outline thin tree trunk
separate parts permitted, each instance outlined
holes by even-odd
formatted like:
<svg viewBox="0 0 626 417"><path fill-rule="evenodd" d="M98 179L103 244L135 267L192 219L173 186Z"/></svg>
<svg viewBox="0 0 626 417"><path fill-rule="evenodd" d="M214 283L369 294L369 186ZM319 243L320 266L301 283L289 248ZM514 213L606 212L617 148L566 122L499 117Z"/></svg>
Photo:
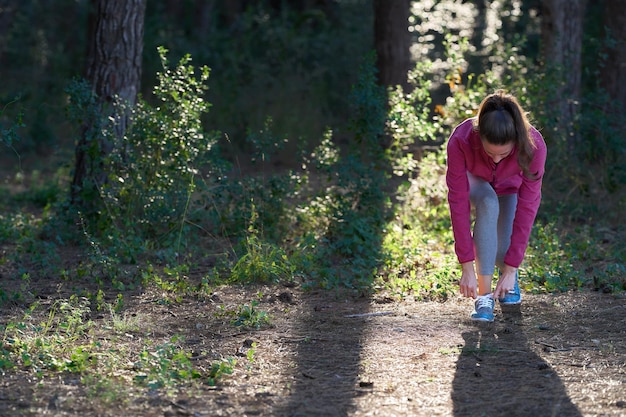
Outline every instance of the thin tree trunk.
<svg viewBox="0 0 626 417"><path fill-rule="evenodd" d="M2 64L3 60L4 53L6 52L6 45L9 39L9 33L15 21L15 15L19 5L11 4L16 2L0 1L0 65Z"/></svg>
<svg viewBox="0 0 626 417"><path fill-rule="evenodd" d="M104 119L114 115L114 105L116 101L132 106L136 103L137 93L139 91L142 65L143 35L146 0L92 0L92 15L90 19L90 27L86 73L86 78L90 83L98 99L100 114ZM97 187L105 181L107 174L102 160L112 151L112 144L98 132L93 135L93 126L86 125L76 148L76 162L72 187L72 202L82 204L90 202L78 201L87 186ZM115 134L119 137L124 136L128 120L128 113L118 118L115 125Z"/></svg>
<svg viewBox="0 0 626 417"><path fill-rule="evenodd" d="M557 89L556 95L558 116L561 129L568 134L568 146L570 150L574 149L578 140L574 127L579 110L582 71L581 64L583 28L583 21L586 4L586 0L545 0L543 4L542 17L542 29L543 51L544 60L548 66L559 70L561 82Z"/></svg>
<svg viewBox="0 0 626 417"><path fill-rule="evenodd" d="M622 106L626 106L626 8L623 0L605 0L604 26L607 30L611 43L606 49L607 58L605 64L601 70L601 78L602 84L612 98L620 101Z"/></svg>
<svg viewBox="0 0 626 417"><path fill-rule="evenodd" d="M377 55L377 68L379 72L379 83L384 86L394 86L399 85L403 87L406 92L409 88L407 74L410 68L410 34L408 30L408 22L410 10L410 0L373 0L374 10L375 47Z"/></svg>

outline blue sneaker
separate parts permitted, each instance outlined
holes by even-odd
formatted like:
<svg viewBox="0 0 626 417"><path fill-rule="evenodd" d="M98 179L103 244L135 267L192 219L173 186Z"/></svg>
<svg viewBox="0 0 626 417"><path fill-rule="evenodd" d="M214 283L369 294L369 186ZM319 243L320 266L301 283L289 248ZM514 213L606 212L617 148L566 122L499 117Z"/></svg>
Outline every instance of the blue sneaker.
<svg viewBox="0 0 626 417"><path fill-rule="evenodd" d="M514 285L514 289L510 291L503 297L498 299L501 305L516 305L520 304L522 299L518 281L518 276L516 272L515 284Z"/></svg>
<svg viewBox="0 0 626 417"><path fill-rule="evenodd" d="M490 322L494 322L494 313L493 313L495 302L491 294L488 294L483 296L478 296L475 302L475 311L471 315L471 319L475 321Z"/></svg>

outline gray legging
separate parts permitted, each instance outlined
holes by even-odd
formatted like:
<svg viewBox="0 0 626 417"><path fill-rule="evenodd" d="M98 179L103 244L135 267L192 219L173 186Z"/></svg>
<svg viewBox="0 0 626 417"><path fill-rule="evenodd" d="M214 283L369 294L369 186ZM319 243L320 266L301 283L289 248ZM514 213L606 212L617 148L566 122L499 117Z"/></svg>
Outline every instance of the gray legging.
<svg viewBox="0 0 626 417"><path fill-rule="evenodd" d="M481 275L494 275L495 265L502 269L504 265L503 259L510 245L513 223L517 202L517 194L498 195L489 183L473 175L468 172L468 176L470 188L470 198L472 205L475 209L475 220L473 232L473 239L476 257L477 273Z"/></svg>

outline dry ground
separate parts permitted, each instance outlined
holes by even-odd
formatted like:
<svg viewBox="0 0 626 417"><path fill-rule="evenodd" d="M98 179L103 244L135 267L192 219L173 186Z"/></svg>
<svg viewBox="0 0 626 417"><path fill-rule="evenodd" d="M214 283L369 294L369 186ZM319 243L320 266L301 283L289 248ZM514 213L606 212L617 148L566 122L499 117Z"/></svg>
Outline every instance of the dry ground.
<svg viewBox="0 0 626 417"><path fill-rule="evenodd" d="M218 289L210 299L185 299L169 306L154 302L159 294L142 293L127 303L126 313L138 319L140 330L126 335L129 345L143 337L165 341L174 335L184 335L186 348L193 352L198 368L218 357L234 356L239 360L232 375L227 376L215 387L199 385L176 391L143 389L129 383L127 387L104 387L101 393L94 393L73 374L60 374L38 378L16 369L0 378L0 416L395 416L626 416L626 298L595 292L574 292L550 295L526 295L521 308L498 309L494 324L474 324L467 319L472 302L457 297L444 303L393 300L385 296L355 297L347 293L304 291L297 287L229 288ZM272 327L243 332L220 313L256 299L261 299L257 308L270 314ZM107 399L106 389L126 393ZM13 313L5 310L3 322ZM245 355L252 348L251 359Z"/></svg>

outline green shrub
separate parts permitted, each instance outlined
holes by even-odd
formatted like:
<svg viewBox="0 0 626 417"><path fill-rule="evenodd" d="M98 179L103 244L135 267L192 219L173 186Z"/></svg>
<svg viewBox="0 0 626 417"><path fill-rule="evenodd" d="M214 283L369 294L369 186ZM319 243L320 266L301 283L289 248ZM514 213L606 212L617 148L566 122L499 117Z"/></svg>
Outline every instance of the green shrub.
<svg viewBox="0 0 626 417"><path fill-rule="evenodd" d="M262 241L255 231L251 230L240 245L242 249L236 253L241 253L237 258L236 262L230 271L229 281L239 283L272 283L293 281L294 269L286 252L277 245Z"/></svg>
<svg viewBox="0 0 626 417"><path fill-rule="evenodd" d="M0 141L10 148L19 156L13 145L20 137L18 132L20 128L26 127L23 120L24 115L21 111L14 116L14 120L11 122L9 126L4 126L4 124L0 124ZM8 106L10 106L18 101L19 97L4 105L0 109L0 121L3 121L5 112Z"/></svg>
<svg viewBox="0 0 626 417"><path fill-rule="evenodd" d="M207 184L213 181L216 166L210 164L216 158L210 153L216 141L215 136L204 133L201 118L208 110L210 106L203 97L210 70L203 66L198 79L188 56L183 57L174 71L169 69L165 48L159 48L164 72L158 74L159 83L153 91L159 103L154 107L141 100L131 114L131 123L124 137L120 139L111 134L114 145L112 154L108 162L110 169L109 181L103 188L103 196L107 210L103 215L108 216L114 228L123 229L125 234L132 234L161 243L173 244L179 236L178 232L184 227L189 202L196 190L197 184L203 182Z"/></svg>

